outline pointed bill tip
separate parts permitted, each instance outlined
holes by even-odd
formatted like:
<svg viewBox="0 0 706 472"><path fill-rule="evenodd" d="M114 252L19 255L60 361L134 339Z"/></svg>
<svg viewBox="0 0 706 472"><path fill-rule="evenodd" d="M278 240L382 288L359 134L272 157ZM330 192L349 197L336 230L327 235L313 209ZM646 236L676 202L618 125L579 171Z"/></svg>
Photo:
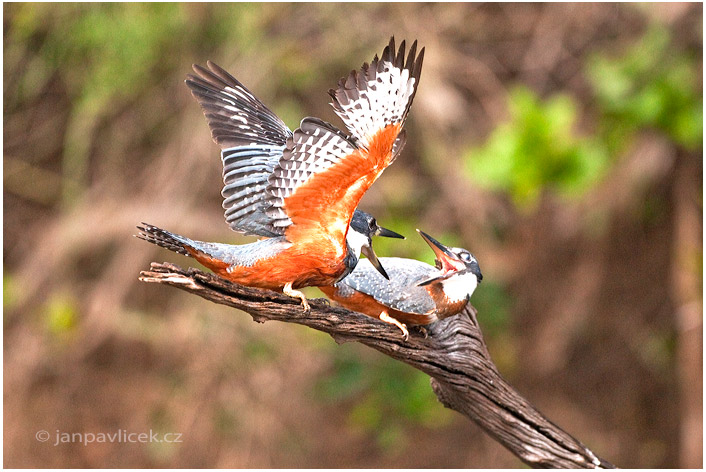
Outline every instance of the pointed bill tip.
<svg viewBox="0 0 706 472"><path fill-rule="evenodd" d="M438 241L426 233L424 232L419 229L417 229L417 231L420 235L432 248L437 247L446 250L446 247Z"/></svg>
<svg viewBox="0 0 706 472"><path fill-rule="evenodd" d="M373 266L385 279L389 280L389 276L383 267L379 259L374 251L371 246L364 246L361 251L368 259Z"/></svg>
<svg viewBox="0 0 706 472"><path fill-rule="evenodd" d="M457 256L450 251L448 247L444 245L429 235L422 231L418 229L418 232L431 248L434 252L438 260L445 266L453 265L451 261L457 260Z"/></svg>
<svg viewBox="0 0 706 472"><path fill-rule="evenodd" d="M383 227L378 226L378 228L376 232L375 231L375 235L383 237L386 237L400 239L407 239L402 235L396 232Z"/></svg>

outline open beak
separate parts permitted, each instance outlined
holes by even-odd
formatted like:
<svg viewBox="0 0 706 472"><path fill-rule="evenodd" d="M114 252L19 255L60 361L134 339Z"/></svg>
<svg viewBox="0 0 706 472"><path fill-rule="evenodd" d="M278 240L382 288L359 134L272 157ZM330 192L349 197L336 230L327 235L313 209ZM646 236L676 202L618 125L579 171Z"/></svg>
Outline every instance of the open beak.
<svg viewBox="0 0 706 472"><path fill-rule="evenodd" d="M406 239L404 236L391 230L378 226L376 231L375 231L374 235L385 237L401 239Z"/></svg>
<svg viewBox="0 0 706 472"><path fill-rule="evenodd" d="M417 229L419 233L435 253L437 264L442 273L441 275L425 280L417 284L417 286L424 286L436 281L444 280L461 271L466 268L464 263L458 259L458 257L445 246L427 234Z"/></svg>
<svg viewBox="0 0 706 472"><path fill-rule="evenodd" d="M363 246L361 249L362 254L366 256L371 263L380 273L384 277L389 281L389 277L371 246Z"/></svg>

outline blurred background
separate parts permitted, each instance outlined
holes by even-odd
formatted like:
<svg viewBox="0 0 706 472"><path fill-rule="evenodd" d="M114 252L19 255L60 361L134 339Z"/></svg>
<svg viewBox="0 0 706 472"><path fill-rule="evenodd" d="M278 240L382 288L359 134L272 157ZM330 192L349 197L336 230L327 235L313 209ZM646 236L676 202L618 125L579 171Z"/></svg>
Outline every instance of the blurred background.
<svg viewBox="0 0 706 472"><path fill-rule="evenodd" d="M247 315L167 287L138 283L137 275L153 261L171 261L188 267L196 262L131 237L142 220L199 240L240 243L253 240L231 232L222 219L220 149L212 142L205 119L183 82L193 63L217 62L236 76L294 129L303 116L316 116L340 126L326 93L340 78L381 52L390 38L416 40L427 48L421 82L407 125L408 143L402 155L365 196L361 208L374 214L383 225L408 236L407 241L375 240L378 255L434 259L414 228L421 228L447 244L466 247L478 257L485 279L472 298L492 356L503 376L545 415L606 459L622 467L702 467L702 128L702 4L5 4L4 9L3 281L4 329L4 466L21 467L519 467L522 463L470 422L436 402L427 376L360 345L338 345L326 335L299 326L279 323L255 324ZM181 443L55 443L56 430L62 433L180 432ZM52 435L45 444L34 437L43 429Z"/></svg>

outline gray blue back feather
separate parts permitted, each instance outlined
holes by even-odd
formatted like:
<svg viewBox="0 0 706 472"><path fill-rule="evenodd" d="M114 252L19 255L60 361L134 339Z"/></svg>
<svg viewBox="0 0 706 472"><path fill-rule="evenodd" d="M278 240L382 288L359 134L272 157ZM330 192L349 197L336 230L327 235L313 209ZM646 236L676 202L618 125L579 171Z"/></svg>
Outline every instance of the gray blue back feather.
<svg viewBox="0 0 706 472"><path fill-rule="evenodd" d="M188 240L191 246L204 253L227 264L234 266L251 266L261 260L272 258L291 245L283 236L260 240L252 243L241 245L234 245Z"/></svg>
<svg viewBox="0 0 706 472"><path fill-rule="evenodd" d="M391 279L385 279L372 265L367 259L361 259L355 269L344 279L335 285L341 296L349 296L353 294L352 289L370 296L380 303L391 308L404 312L421 314L429 312L436 308L435 302L424 287L419 287L415 284L441 273L435 268L425 263L411 259L384 257L379 260Z"/></svg>

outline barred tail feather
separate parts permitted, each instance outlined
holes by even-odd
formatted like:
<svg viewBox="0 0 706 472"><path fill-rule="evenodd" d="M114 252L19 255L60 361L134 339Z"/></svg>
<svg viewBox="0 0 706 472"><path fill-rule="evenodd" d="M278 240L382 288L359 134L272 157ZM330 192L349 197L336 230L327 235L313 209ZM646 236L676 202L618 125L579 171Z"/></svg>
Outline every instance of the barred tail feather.
<svg viewBox="0 0 706 472"><path fill-rule="evenodd" d="M190 248L195 251L198 250L189 243L193 242L189 239L172 233L152 225L142 222L142 226L136 226L140 233L136 235L136 237L183 255L192 257L192 253L186 248Z"/></svg>

